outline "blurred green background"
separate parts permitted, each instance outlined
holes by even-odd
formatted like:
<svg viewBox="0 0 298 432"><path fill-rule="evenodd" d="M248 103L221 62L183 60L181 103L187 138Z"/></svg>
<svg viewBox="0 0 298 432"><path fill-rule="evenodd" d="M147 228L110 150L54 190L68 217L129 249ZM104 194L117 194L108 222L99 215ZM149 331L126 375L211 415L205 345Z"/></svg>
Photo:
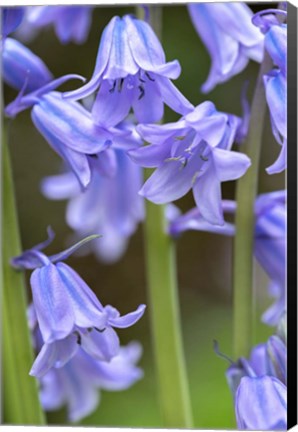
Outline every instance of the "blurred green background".
<svg viewBox="0 0 298 432"><path fill-rule="evenodd" d="M232 398L224 376L228 363L214 354L213 347L213 338L219 341L221 351L232 357L232 290L231 281L232 259L232 240L218 235L194 232L188 232L177 241L177 260L184 340L195 428L235 428ZM43 176L58 173L61 162L32 124L29 110L8 122L9 140L12 157L23 249L28 248L44 239L46 235L46 226L51 225L56 233L56 239L48 249L49 252L57 252L66 246L71 232L64 220L65 202L47 201L40 192L39 184ZM192 25L185 5L165 5L163 9L163 33L162 42L168 61L178 58L182 67L182 74L174 83L195 106L205 100L212 100L219 110L241 115L240 95L244 81L249 80L249 97L251 97L258 68L252 61L245 71L206 95L200 94L200 87L207 77L210 65L210 59ZM86 425L146 427L162 427L158 403L158 391L155 375L149 323L150 307L139 323L131 328L118 332L123 344L135 339L142 342L144 349L141 365L145 373L144 378L129 390L115 393L103 392L100 405L94 413L81 422ZM132 239L126 254L117 264L103 265L92 256L69 258L68 262L84 279L96 293L103 304L112 304L125 314L141 303L147 303L142 230L140 226ZM93 70L100 36L104 27L115 14L134 13L133 7L97 7L93 13L93 23L87 42L81 46L71 44L62 46L51 28L42 31L27 45L42 58L56 77L69 73L78 73L90 79ZM264 169L276 159L279 149L271 133L269 118L267 117L264 134L259 191L266 192L284 187L284 175L267 176ZM257 294L255 343L263 341L274 331L260 323L260 316L270 303L266 295L267 280L261 269L256 266L255 286ZM48 414L50 424L65 424L65 411L61 411ZM223 198L234 198L234 183L224 183ZM195 205L190 194L177 204L185 211ZM180 117L166 108L165 121L174 121ZM17 94L12 90L5 87L5 102L12 100ZM74 88L74 81L62 86L61 91ZM253 6L254 10L264 8L263 4Z"/></svg>

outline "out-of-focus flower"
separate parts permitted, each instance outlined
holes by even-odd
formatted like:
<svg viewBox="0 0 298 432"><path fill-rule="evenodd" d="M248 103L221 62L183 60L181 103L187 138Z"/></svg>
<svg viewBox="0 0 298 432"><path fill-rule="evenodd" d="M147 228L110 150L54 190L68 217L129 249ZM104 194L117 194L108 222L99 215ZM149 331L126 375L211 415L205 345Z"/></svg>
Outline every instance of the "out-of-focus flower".
<svg viewBox="0 0 298 432"><path fill-rule="evenodd" d="M137 310L121 317L118 311L111 306L103 306L93 292L77 273L62 261L84 244L98 236L91 236L64 251L48 257L40 251L44 247L44 243L24 252L19 256L12 259L12 265L19 269L34 269L30 279L34 306L38 323L43 340L47 345L40 354L38 367L43 369L49 367L49 363L54 363L69 355L72 356L76 350L76 342L90 352L94 349L94 345L101 340L106 338L106 327L114 327L125 328L135 323L144 313L145 305L140 305ZM49 345L67 338L63 343L50 347ZM44 368L44 361L48 362ZM111 343L114 344L114 337Z"/></svg>
<svg viewBox="0 0 298 432"><path fill-rule="evenodd" d="M153 144L128 152L133 160L144 167L158 167L141 189L140 194L156 204L163 204L179 199L193 188L194 199L202 217L211 224L220 225L224 224L221 202L221 182L225 181L234 180L242 176L250 165L250 161L247 156L230 150L241 122L238 117L217 111L213 103L205 102L198 106L190 113L183 117L178 122L162 125L138 125L137 130L146 142Z"/></svg>
<svg viewBox="0 0 298 432"><path fill-rule="evenodd" d="M53 78L52 74L42 60L29 49L14 39L7 37L3 45L2 58L2 69L3 79L7 84L20 91L26 83L25 92L31 92L41 87L50 82Z"/></svg>
<svg viewBox="0 0 298 432"><path fill-rule="evenodd" d="M2 8L1 13L2 11L2 24L1 28L2 38L4 39L11 33L17 29L17 28L20 24L23 18L24 14L24 8L22 7L5 7L7 8Z"/></svg>
<svg viewBox="0 0 298 432"><path fill-rule="evenodd" d="M56 6L36 6L28 8L26 15L26 26L39 29L49 25L53 25L57 36L62 44L66 44L70 42L74 42L78 44L83 44L87 39L91 25L92 19L93 6L88 5L82 6L63 6L60 5Z"/></svg>
<svg viewBox="0 0 298 432"><path fill-rule="evenodd" d="M94 155L105 150L118 140L122 141L125 137L130 136L132 132L128 130L121 130L111 127L99 126L94 122L91 114L79 102L66 100L61 93L52 91L56 87L71 78L81 78L80 76L74 75L68 75L55 80L33 92L23 96L21 94L11 103L6 107L5 112L7 116L12 117L23 110L32 107L31 116L34 124L50 145L62 158L71 169L76 176L82 188L86 187L89 183L91 179L90 158Z"/></svg>
<svg viewBox="0 0 298 432"><path fill-rule="evenodd" d="M260 195L256 200L255 205L255 215L256 219L255 232L254 254L260 264L270 278L269 291L272 296L276 298L276 302L264 313L263 320L266 324L275 325L278 323L285 311L286 305L286 284L285 280L286 276L285 272L286 268L286 191L283 190ZM170 222L168 230L171 235L175 237L179 236L183 232L189 230L205 231L232 236L235 232L235 228L233 224L226 222L220 227L209 224L202 216L198 208L194 208L186 213L177 217ZM224 212L234 214L236 210L236 202L227 200L222 200L222 207Z"/></svg>
<svg viewBox="0 0 298 432"><path fill-rule="evenodd" d="M227 380L234 397L235 410L238 428L241 430L285 430L287 425L287 403L286 370L287 352L285 342L278 336L275 335L270 337L266 344L260 344L253 349L249 360L241 358L230 366L226 373Z"/></svg>
<svg viewBox="0 0 298 432"><path fill-rule="evenodd" d="M77 349L74 355L63 362L53 364L51 368L44 371L45 373L39 376L40 388L40 398L43 408L47 411L55 410L60 408L64 405L67 405L68 419L72 422L76 422L88 415L96 408L99 403L99 390L116 391L125 390L132 386L135 382L142 378L144 372L135 364L139 361L142 351L141 345L136 342L132 342L124 347L120 347L118 337L116 347L108 358L104 357L96 360L93 356L87 354L83 347L76 344ZM37 322L34 307L32 303L28 310L28 315L29 325L32 332L34 348L38 351L42 348L43 340ZM96 342L98 352L102 346L102 341Z"/></svg>
<svg viewBox="0 0 298 432"><path fill-rule="evenodd" d="M42 184L43 193L50 199L69 199L66 214L67 224L75 231L77 238L94 233L102 234L101 238L90 243L90 247L100 259L108 263L114 262L120 258L126 249L129 238L135 231L139 222L144 219L144 207L143 198L137 194L142 184L142 169L131 161L124 149L108 149L91 160L92 175L90 183L85 191L81 190L73 173L71 172L45 178ZM128 148L133 148L133 137Z"/></svg>
<svg viewBox="0 0 298 432"><path fill-rule="evenodd" d="M188 4L188 10L193 24L196 30L206 47L211 57L211 68L206 82L202 85L201 90L204 93L211 91L216 85L225 82L235 75L241 72L246 66L250 59L260 62L262 61L264 48L264 37L254 26L251 21L253 14L249 7L245 3L231 2L229 3L192 3Z"/></svg>
<svg viewBox="0 0 298 432"><path fill-rule="evenodd" d="M177 60L166 63L164 52L160 43L150 26L145 22L128 15L121 18L117 16L113 18L103 31L93 75L90 81L79 89L65 94L65 97L76 99L84 98L99 89L93 109L93 115L96 122L107 125L115 125L122 121L128 114L132 106L138 122L157 122L163 117L164 102L178 113L185 114L194 108L172 83L169 79L175 79L179 76L181 68Z"/></svg>
<svg viewBox="0 0 298 432"><path fill-rule="evenodd" d="M265 48L272 60L275 67L268 74L264 75L264 81L267 103L269 108L273 134L276 140L281 146L281 150L277 160L266 170L270 174L280 173L285 170L287 165L287 25L279 22L274 14L281 14L286 16L286 11L270 9L257 13L253 18L254 24L259 27L262 32L265 33Z"/></svg>

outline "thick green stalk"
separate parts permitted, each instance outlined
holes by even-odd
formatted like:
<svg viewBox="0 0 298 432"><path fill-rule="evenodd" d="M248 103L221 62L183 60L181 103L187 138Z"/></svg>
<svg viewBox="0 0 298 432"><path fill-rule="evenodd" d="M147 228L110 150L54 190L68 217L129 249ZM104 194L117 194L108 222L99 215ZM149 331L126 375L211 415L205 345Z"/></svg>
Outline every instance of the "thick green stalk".
<svg viewBox="0 0 298 432"><path fill-rule="evenodd" d="M250 157L251 161L251 166L247 172L237 183L236 198L237 202L236 223L236 234L234 244L233 283L234 309L234 355L236 359L242 356L248 356L252 346L253 310L253 251L255 219L254 212L254 205L257 192L259 167L262 138L266 109L266 103L263 76L271 67L270 57L266 54L260 68L251 107L251 114L248 135L242 147L242 151Z"/></svg>
<svg viewBox="0 0 298 432"><path fill-rule="evenodd" d="M160 404L164 422L163 426L169 428L188 428L192 427L190 402L188 384L182 342L178 292L174 245L172 241L165 231L166 224L164 214L164 206L157 206L150 202L146 202L145 239L148 289L150 302L148 308L150 312L159 388Z"/></svg>
<svg viewBox="0 0 298 432"><path fill-rule="evenodd" d="M174 244L172 240L166 233L165 208L147 201L146 206L145 240L148 292L152 331L159 390L160 403L163 420L163 426L169 428L192 428L191 409L187 376L182 339L176 269ZM161 40L161 7L150 6L150 23ZM142 11L139 7L137 13L140 18ZM148 169L147 175L151 174Z"/></svg>
<svg viewBox="0 0 298 432"><path fill-rule="evenodd" d="M3 246L2 289L3 351L2 349L3 365L2 373L3 383L3 417L4 423L30 425L40 425L45 424L44 415L39 402L37 382L29 373L33 360L32 346L27 322L26 313L27 302L26 295L24 275L20 272L15 271L10 265L10 259L21 252L12 176L7 143L4 136L2 141L3 177L2 189L3 197L3 208L2 231Z"/></svg>

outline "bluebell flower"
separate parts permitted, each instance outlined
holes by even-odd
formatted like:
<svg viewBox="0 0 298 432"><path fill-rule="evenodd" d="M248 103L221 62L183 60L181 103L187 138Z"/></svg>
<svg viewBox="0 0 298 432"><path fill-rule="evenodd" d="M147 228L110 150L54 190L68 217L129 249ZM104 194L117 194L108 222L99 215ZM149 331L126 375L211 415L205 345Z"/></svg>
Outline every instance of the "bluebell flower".
<svg viewBox="0 0 298 432"><path fill-rule="evenodd" d="M255 218L256 216L254 251L255 256L260 264L267 274L270 279L269 292L276 300L274 304L265 312L262 319L267 324L272 325L276 325L284 313L286 306L286 277L285 273L286 265L286 191L283 190L259 195L255 203ZM221 226L211 225L203 218L198 208L194 208L184 214L178 216L170 222L168 230L171 235L175 237L179 236L183 231L191 230L204 231L233 236L235 232L235 228L232 223L226 222ZM225 213L230 214L234 214L236 210L236 202L229 200L222 200L222 207Z"/></svg>
<svg viewBox="0 0 298 432"><path fill-rule="evenodd" d="M136 163L146 167L158 167L143 186L139 193L154 203L159 204L169 203L180 198L192 188L195 201L200 213L205 220L216 225L224 225L221 203L221 182L225 181L234 180L242 176L250 165L250 159L245 155L230 150L240 124L240 118L217 111L213 103L205 102L198 106L191 112L176 122L163 125L138 125L137 130L146 142L153 144L129 152L129 154Z"/></svg>
<svg viewBox="0 0 298 432"><path fill-rule="evenodd" d="M68 355L72 356L76 350L75 343L80 344L90 350L94 349L93 345L99 340L110 339L109 331L104 335L99 335L106 332L106 327L115 327L122 328L130 326L142 316L145 309L145 305L140 305L136 311L121 317L118 311L111 306L104 307L92 291L76 272L62 261L84 244L98 236L91 236L64 251L48 257L40 250L44 247L44 243L24 252L19 256L12 259L12 265L18 269L34 269L31 275L30 281L35 312L43 341L48 345L56 343L55 347L46 346L40 355L38 368L42 369L45 361L47 361L46 367L52 362L64 362ZM59 341L68 338L63 344ZM100 333L94 337L94 333Z"/></svg>
<svg viewBox="0 0 298 432"><path fill-rule="evenodd" d="M226 373L228 383L234 397L235 410L238 428L241 430L285 430L287 425L287 403L286 370L287 354L285 342L278 335L272 335L266 343L257 345L252 351L249 360L241 358L230 366Z"/></svg>
<svg viewBox="0 0 298 432"><path fill-rule="evenodd" d="M77 353L66 365L61 368L52 368L44 376L39 379L41 385L40 394L41 406L47 411L57 410L66 404L68 420L75 423L93 412L100 402L100 390L111 391L121 391L129 388L143 377L143 370L136 366L141 354L141 347L139 343L135 342L131 342L127 346L121 347L118 354L109 362L98 361L89 356L80 348Z"/></svg>
<svg viewBox="0 0 298 432"><path fill-rule="evenodd" d="M88 5L82 6L65 6L59 5L57 6L38 6L30 7L26 16L26 25L31 26L38 29L46 26L53 25L57 36L62 44L66 44L70 42L74 42L78 44L83 44L87 39L91 25L92 19L93 6Z"/></svg>
<svg viewBox="0 0 298 432"><path fill-rule="evenodd" d="M46 411L51 411L60 408L64 405L67 405L68 419L73 422L78 421L89 414L96 408L99 403L99 390L116 391L125 390L131 386L143 376L143 371L136 366L142 352L141 344L133 341L124 347L120 347L119 340L117 337L117 345L109 357L95 358L91 352L91 355L87 354L82 345L76 344L77 350L72 356L67 358L62 356L63 353L67 353L67 343L63 350L62 340L60 342L60 358L49 368L38 371L43 373L39 374L40 390L40 400L43 407ZM33 337L32 339L35 350L38 351L43 347L43 340L39 329L33 303L28 309L28 321ZM97 350L99 353L100 348L105 349L108 345L102 345L102 340L97 342ZM31 374L35 371L32 367Z"/></svg>
<svg viewBox="0 0 298 432"><path fill-rule="evenodd" d="M31 116L34 124L39 131L53 149L66 163L74 173L82 188L86 187L89 183L91 179L90 157L106 149L119 140L123 140L125 136L130 136L132 132L128 130L120 130L112 127L98 126L93 120L91 113L84 108L79 102L64 100L62 93L53 91L52 90L70 78L83 78L76 75L66 75L24 96L21 94L11 103L6 107L5 112L7 116L12 117L25 109L33 107L31 112Z"/></svg>
<svg viewBox="0 0 298 432"><path fill-rule="evenodd" d="M2 22L1 31L3 39L4 39L11 33L16 30L21 23L24 16L24 8L22 7L7 7L5 8L1 8L2 16Z"/></svg>
<svg viewBox="0 0 298 432"><path fill-rule="evenodd" d="M258 13L253 17L254 24L260 28L261 32L265 34L265 48L272 60L275 67L268 74L264 75L264 81L267 103L269 108L273 135L278 143L281 147L280 153L276 161L266 170L270 174L280 173L285 170L287 165L287 25L279 22L274 14L281 14L287 16L285 11L269 9Z"/></svg>
<svg viewBox="0 0 298 432"><path fill-rule="evenodd" d="M73 173L69 172L45 178L42 183L42 189L45 196L51 199L68 199L66 214L66 220L69 226L75 231L76 237L80 237L95 233L103 234L101 238L89 244L90 249L102 260L107 263L112 263L119 259L125 251L130 237L136 230L139 222L144 219L144 207L143 198L137 194L142 184L142 169L131 161L124 149L115 149L110 148L91 160L92 175L90 183L85 191L81 190ZM133 148L135 145L132 136L130 144L125 149Z"/></svg>
<svg viewBox="0 0 298 432"><path fill-rule="evenodd" d="M264 44L264 37L254 26L251 21L253 14L250 8L245 3L230 2L228 3L191 3L187 5L192 22L198 34L201 38L208 51L211 58L211 68L206 82L202 85L201 90L204 94L210 91L217 85L227 81L232 77L241 72L247 65L250 59L259 62L263 60Z"/></svg>
<svg viewBox="0 0 298 432"><path fill-rule="evenodd" d="M25 92L32 92L50 82L53 78L52 74L42 60L29 49L25 46L16 40L11 38L6 38L6 39L3 45L2 56L2 69L3 79L5 83L18 90L21 90L25 86Z"/></svg>
<svg viewBox="0 0 298 432"><path fill-rule="evenodd" d="M99 89L93 109L93 115L96 122L107 125L115 125L122 121L128 114L132 106L138 122L155 122L160 120L163 115L164 103L180 114L187 114L193 107L172 83L169 79L175 79L179 76L181 69L177 60L167 63L165 61L165 54L159 41L150 26L145 22L128 15L121 18L117 16L113 18L103 31L97 56L95 68L91 79L88 83L79 89L65 94L67 98L79 99L87 96Z"/></svg>

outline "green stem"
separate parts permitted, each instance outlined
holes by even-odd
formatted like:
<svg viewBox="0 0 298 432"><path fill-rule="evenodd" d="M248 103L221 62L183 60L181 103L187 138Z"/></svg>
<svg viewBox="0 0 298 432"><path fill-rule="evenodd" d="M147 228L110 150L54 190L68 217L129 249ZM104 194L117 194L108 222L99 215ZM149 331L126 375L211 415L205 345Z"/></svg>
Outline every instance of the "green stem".
<svg viewBox="0 0 298 432"><path fill-rule="evenodd" d="M191 409L188 384L182 339L176 269L174 244L172 240L166 233L165 206L158 206L150 202L146 202L145 242L147 271L147 278L153 340L159 388L160 403L164 426L170 428L192 428ZM157 35L161 40L161 18L162 8L157 6L150 6L150 22ZM142 16L143 10L138 6L137 11L138 18ZM150 173L148 169L146 173L148 177Z"/></svg>
<svg viewBox="0 0 298 432"><path fill-rule="evenodd" d="M160 404L165 428L188 428L192 427L189 393L182 341L177 281L174 245L172 239L165 233L166 223L164 215L164 206L157 206L150 202L146 202L146 209L145 236L148 287L150 304L151 321L156 364L158 377Z"/></svg>
<svg viewBox="0 0 298 432"><path fill-rule="evenodd" d="M3 246L3 280L2 292L3 330L3 378L4 390L3 394L4 404L4 423L40 425L45 424L44 415L39 402L37 382L33 377L28 375L33 362L33 352L26 314L27 303L25 282L23 273L15 271L10 265L10 259L21 252L16 209L14 198L13 182L7 143L4 135L2 148L3 166L3 218L2 222Z"/></svg>
<svg viewBox="0 0 298 432"><path fill-rule="evenodd" d="M255 225L254 206L257 193L259 166L263 128L266 110L266 104L265 91L263 81L263 75L268 72L271 67L271 60L266 53L262 64L261 64L251 107L251 115L248 135L242 147L243 152L247 154L251 160L251 166L245 175L237 181L236 199L237 203L236 222L236 234L234 244L233 285L234 305L234 355L236 359L242 356L248 356L252 346L253 310L253 263L254 229Z"/></svg>

